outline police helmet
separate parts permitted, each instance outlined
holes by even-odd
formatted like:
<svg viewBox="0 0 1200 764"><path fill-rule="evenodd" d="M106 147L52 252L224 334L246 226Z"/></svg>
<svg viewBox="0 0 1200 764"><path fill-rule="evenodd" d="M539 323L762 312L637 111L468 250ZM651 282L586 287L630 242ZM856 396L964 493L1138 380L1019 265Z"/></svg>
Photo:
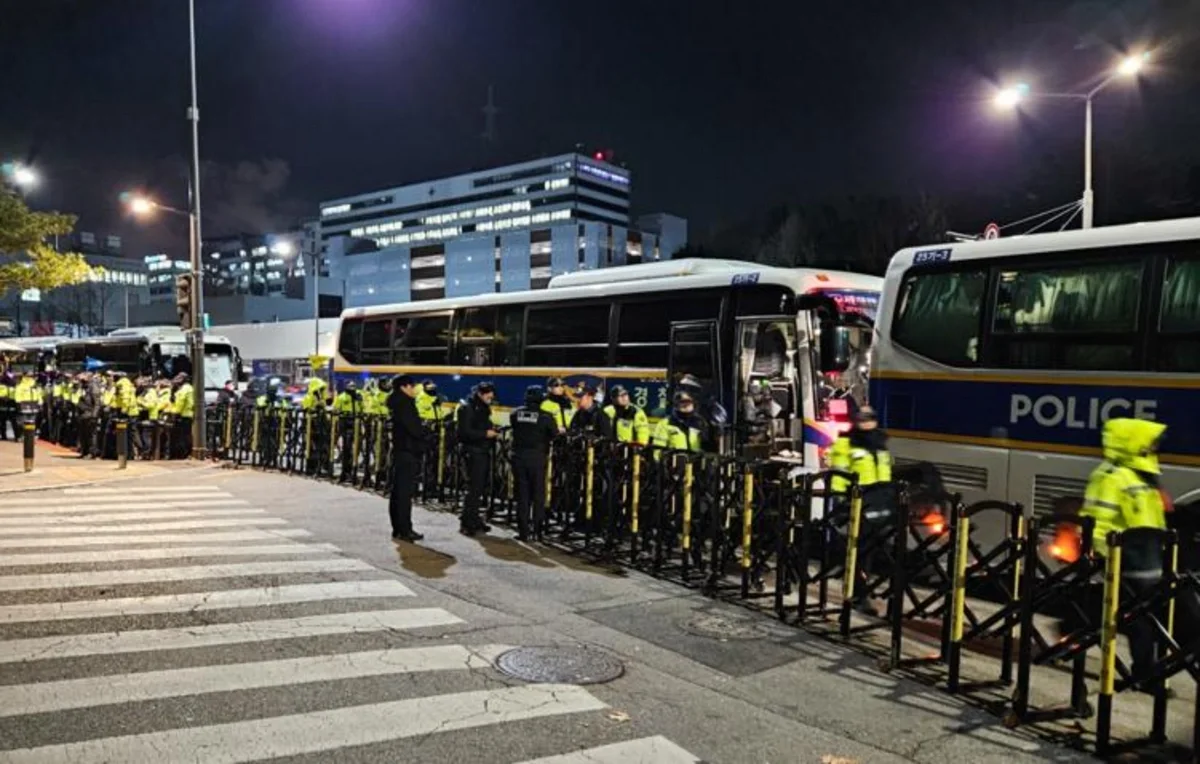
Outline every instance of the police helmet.
<svg viewBox="0 0 1200 764"><path fill-rule="evenodd" d="M584 382L579 385L576 390L576 395L581 397L584 396L595 396L598 394L598 390L594 385Z"/></svg>
<svg viewBox="0 0 1200 764"><path fill-rule="evenodd" d="M682 376L678 381L677 386L681 388L693 391L700 391L703 387L698 378L692 374L688 373Z"/></svg>
<svg viewBox="0 0 1200 764"><path fill-rule="evenodd" d="M555 376L557 377L551 377L547 380L546 387L551 388L557 387L566 385L565 384L564 378Z"/></svg>
<svg viewBox="0 0 1200 764"><path fill-rule="evenodd" d="M421 382L421 386L424 392L429 395L436 395L438 390L436 383L431 379L426 379Z"/></svg>
<svg viewBox="0 0 1200 764"><path fill-rule="evenodd" d="M629 391L623 386L618 384L619 385L615 385L611 388L610 397L615 400L623 395L628 395Z"/></svg>
<svg viewBox="0 0 1200 764"><path fill-rule="evenodd" d="M545 398L546 393L544 387L536 384L528 385L525 391L525 405L531 407L540 405Z"/></svg>
<svg viewBox="0 0 1200 764"><path fill-rule="evenodd" d="M482 381L476 385L475 390L477 394L482 395L495 392L494 385L489 381Z"/></svg>
<svg viewBox="0 0 1200 764"><path fill-rule="evenodd" d="M877 413L874 408L868 405L864 405L855 413L854 420L856 423L877 422L878 418Z"/></svg>

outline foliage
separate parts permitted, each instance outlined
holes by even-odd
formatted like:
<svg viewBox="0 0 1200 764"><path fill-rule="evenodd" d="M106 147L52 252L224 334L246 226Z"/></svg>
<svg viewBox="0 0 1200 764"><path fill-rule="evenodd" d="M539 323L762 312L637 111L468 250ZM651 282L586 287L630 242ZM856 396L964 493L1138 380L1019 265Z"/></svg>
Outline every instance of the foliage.
<svg viewBox="0 0 1200 764"><path fill-rule="evenodd" d="M761 216L721 227L700 243L692 244L680 250L674 257L704 257L746 260L781 267L833 267L871 273L882 273L890 257L900 248L946 241L947 216L939 200L923 195L912 199L870 196L854 196L841 200L805 205L779 205Z"/></svg>
<svg viewBox="0 0 1200 764"><path fill-rule="evenodd" d="M0 254L9 255L8 261L0 266L0 298L9 291L36 289L44 291L89 280L96 273L80 254L59 252L45 244L46 238L70 234L75 222L74 216L51 212L32 212L14 192L0 189Z"/></svg>

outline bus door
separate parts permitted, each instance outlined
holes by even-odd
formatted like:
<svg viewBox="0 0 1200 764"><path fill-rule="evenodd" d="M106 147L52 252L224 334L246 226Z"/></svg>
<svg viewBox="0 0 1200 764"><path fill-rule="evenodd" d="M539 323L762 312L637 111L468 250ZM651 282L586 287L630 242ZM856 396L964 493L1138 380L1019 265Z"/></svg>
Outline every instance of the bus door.
<svg viewBox="0 0 1200 764"><path fill-rule="evenodd" d="M803 430L808 398L801 389L809 382L805 334L794 315L743 317L737 320L735 330L737 341L734 363L733 418L738 451L741 455L752 458L780 457L805 463Z"/></svg>
<svg viewBox="0 0 1200 764"><path fill-rule="evenodd" d="M670 327L667 375L668 395L673 396L678 381L686 375L691 375L697 379L702 389L702 400L698 402L698 410L709 413L710 424L716 424L718 449L720 453L727 453L729 448L727 433L728 418L725 422L712 422L713 404L718 404L723 410L728 411L721 360L722 359L718 320L697 320L693 321L672 322ZM673 405L668 396L667 407Z"/></svg>

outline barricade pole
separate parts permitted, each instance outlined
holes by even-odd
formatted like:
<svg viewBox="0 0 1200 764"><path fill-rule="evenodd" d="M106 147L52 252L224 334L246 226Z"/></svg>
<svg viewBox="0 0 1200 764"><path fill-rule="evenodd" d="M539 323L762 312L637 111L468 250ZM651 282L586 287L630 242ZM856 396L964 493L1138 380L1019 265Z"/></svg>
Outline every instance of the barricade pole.
<svg viewBox="0 0 1200 764"><path fill-rule="evenodd" d="M228 456L232 447L233 433L233 423L235 408L233 403L227 403L226 410L224 428L224 448L226 456Z"/></svg>
<svg viewBox="0 0 1200 764"><path fill-rule="evenodd" d="M306 473L310 470L312 438L313 418L313 410L311 409L306 412L305 419L304 461Z"/></svg>
<svg viewBox="0 0 1200 764"><path fill-rule="evenodd" d="M754 480L752 471L747 470L742 502L741 555L741 595L744 600L749 596L752 560L752 534L754 510L753 506L754 492Z"/></svg>
<svg viewBox="0 0 1200 764"><path fill-rule="evenodd" d="M1013 727L1022 722L1028 717L1029 709L1032 662L1034 622L1034 601L1033 594L1036 585L1037 557L1037 541L1041 528L1041 523L1036 523L1029 531L1024 551L1024 564L1022 570L1024 596L1021 601L1020 622L1017 667L1017 683L1013 698L1012 712L1005 720L1006 726Z"/></svg>
<svg viewBox="0 0 1200 764"><path fill-rule="evenodd" d="M891 633L888 665L891 670L900 666L902 649L902 635L905 595L908 586L907 575L907 552L909 533L910 511L906 487L899 488L895 519L897 524L895 529L891 591L888 614L891 622Z"/></svg>
<svg viewBox="0 0 1200 764"><path fill-rule="evenodd" d="M253 414L252 428L250 448L250 461L252 466L257 466L262 462L258 457L258 450L260 435L261 418L260 417L260 410L256 407Z"/></svg>
<svg viewBox="0 0 1200 764"><path fill-rule="evenodd" d="M1108 538L1109 550L1108 564L1105 571L1104 594L1101 630L1101 661L1097 727L1097 754L1104 757L1110 750L1112 708L1116 674L1118 618L1120 595L1121 555L1120 534L1110 533Z"/></svg>
<svg viewBox="0 0 1200 764"><path fill-rule="evenodd" d="M682 514L681 537L682 561L682 576L685 582L688 578L692 562L691 558L692 536L691 532L693 501L692 493L694 474L694 466L691 458L687 457L684 466L682 492Z"/></svg>
<svg viewBox="0 0 1200 764"><path fill-rule="evenodd" d="M352 446L351 451L351 458L349 462L350 471L349 482L353 484L357 476L358 462L360 446L360 432L365 420L360 414L353 414L350 421Z"/></svg>
<svg viewBox="0 0 1200 764"><path fill-rule="evenodd" d="M862 501L861 492L857 484L851 485L850 514L846 545L846 554L843 575L843 600L839 623L840 633L843 638L849 638L851 626L851 615L857 580L857 559L859 535L861 530Z"/></svg>
<svg viewBox="0 0 1200 764"><path fill-rule="evenodd" d="M288 430L288 411L285 409L279 412L278 424L277 427L278 439L277 448L278 462L276 466L279 471L286 471L284 461L286 449Z"/></svg>
<svg viewBox="0 0 1200 764"><path fill-rule="evenodd" d="M1023 506L1016 503L1016 510L1011 520L1012 525L1011 530L1013 540L1015 557L1012 575L1010 607L1020 604L1022 593L1023 565L1025 561L1024 551L1028 543L1027 533L1028 529ZM1011 685L1013 681L1014 650L1019 620L1011 617L1004 631L1002 647L1001 681L1006 685Z"/></svg>
<svg viewBox="0 0 1200 764"><path fill-rule="evenodd" d="M776 579L774 602L777 617L786 623L787 618L784 605L785 587L780 579L786 569L785 561L792 559L792 555L795 548L790 542L790 533L795 525L795 495L796 481L785 478L779 481L777 500L777 516L779 520L778 526ZM810 523L805 522L801 528L799 550L795 558L796 582L798 589L797 623L803 622L807 606L807 592L809 575L808 566L809 545L810 539L809 529ZM811 496L811 476L805 476L802 480L802 495Z"/></svg>
<svg viewBox="0 0 1200 764"><path fill-rule="evenodd" d="M329 448L328 452L329 476L332 481L335 477L334 473L336 452L336 446L339 435L338 427L339 423L339 415L335 412L329 419Z"/></svg>
<svg viewBox="0 0 1200 764"><path fill-rule="evenodd" d="M590 543L592 532L594 476L594 442L589 438L586 443L585 460L585 470L584 489L585 493L584 526L584 541L585 545Z"/></svg>
<svg viewBox="0 0 1200 764"><path fill-rule="evenodd" d="M948 665L948 691L953 694L959 691L961 660L961 646L963 638L966 592L966 575L969 552L970 519L966 514L965 507L961 506L956 507L957 523L952 529L955 553L952 584L953 589L952 608L950 619L951 624L948 647L946 654Z"/></svg>
<svg viewBox="0 0 1200 764"><path fill-rule="evenodd" d="M640 548L640 531L639 520L641 477L641 455L640 450L635 450L632 455L632 473L630 491L630 531L631 535L630 554L630 564L636 564Z"/></svg>
<svg viewBox="0 0 1200 764"><path fill-rule="evenodd" d="M437 427L438 435L436 472L436 483L438 491L438 499L440 502L445 500L444 492L446 459L447 455L446 450L446 428L440 418L435 420L435 426Z"/></svg>
<svg viewBox="0 0 1200 764"><path fill-rule="evenodd" d="M374 444L374 478L372 482L373 486L378 489L385 484L385 480L386 472L384 468L383 457L383 442L384 432L386 428L386 420L381 419L376 421L376 426ZM423 481L424 477L423 472L420 476Z"/></svg>
<svg viewBox="0 0 1200 764"><path fill-rule="evenodd" d="M1164 611L1153 615L1156 617L1164 616L1167 637L1173 639L1174 629L1175 602L1179 589L1176 577L1178 562L1178 537L1169 531L1165 536L1165 550L1164 560L1166 564L1163 571L1162 585L1169 587L1168 596L1163 606ZM1168 737L1166 729L1168 698L1168 680L1160 676L1153 685L1154 695L1151 740L1156 743L1164 743Z"/></svg>

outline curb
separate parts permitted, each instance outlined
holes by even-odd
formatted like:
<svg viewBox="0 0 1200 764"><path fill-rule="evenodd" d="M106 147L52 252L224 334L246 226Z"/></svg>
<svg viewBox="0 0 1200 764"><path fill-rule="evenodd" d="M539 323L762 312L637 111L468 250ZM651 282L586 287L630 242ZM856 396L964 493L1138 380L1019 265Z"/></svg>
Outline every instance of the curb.
<svg viewBox="0 0 1200 764"><path fill-rule="evenodd" d="M126 475L107 478L56 483L52 484L13 488L0 488L0 496L19 493L56 490L67 488L85 487L146 478L146 475ZM216 464L200 464L192 466L183 467L156 475L150 476L155 478L163 476L216 469L220 466Z"/></svg>

